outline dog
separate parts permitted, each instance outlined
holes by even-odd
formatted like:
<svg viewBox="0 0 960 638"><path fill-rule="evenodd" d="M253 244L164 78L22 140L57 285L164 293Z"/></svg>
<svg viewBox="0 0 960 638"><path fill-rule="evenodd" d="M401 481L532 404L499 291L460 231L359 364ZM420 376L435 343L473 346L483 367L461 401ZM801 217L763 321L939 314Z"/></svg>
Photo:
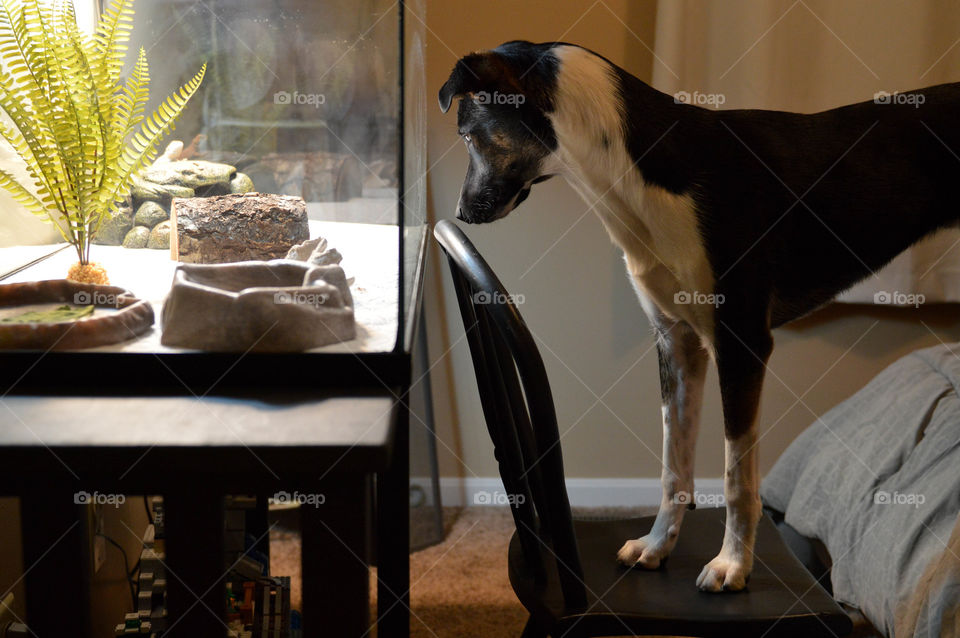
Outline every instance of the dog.
<svg viewBox="0 0 960 638"><path fill-rule="evenodd" d="M743 590L752 569L756 527L761 516L757 463L757 413L766 364L773 348L772 329L815 310L878 269L916 241L938 229L956 224L960 216L955 187L960 181L960 84L942 85L811 114L758 110L708 110L659 92L600 55L574 44L515 41L461 58L438 93L443 113L459 98L458 130L468 148L469 164L457 207L457 218L468 223L488 223L506 216L529 196L533 185L558 174L565 178L597 214L614 243L622 249L628 273L657 337L664 444L661 504L649 534L626 541L616 556L625 565L656 569L675 547L693 486L694 454L705 374L710 358L717 365L724 418L726 526L720 553L701 570L696 586L710 592Z"/></svg>

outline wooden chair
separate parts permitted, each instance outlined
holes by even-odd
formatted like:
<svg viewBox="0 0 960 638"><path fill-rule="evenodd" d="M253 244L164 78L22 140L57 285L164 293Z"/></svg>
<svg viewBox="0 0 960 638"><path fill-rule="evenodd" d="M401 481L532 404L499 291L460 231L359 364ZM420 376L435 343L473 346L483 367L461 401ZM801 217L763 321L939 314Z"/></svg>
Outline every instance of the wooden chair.
<svg viewBox="0 0 960 638"><path fill-rule="evenodd" d="M555 410L547 375L535 341L504 287L459 227L448 221L440 221L433 232L447 255L474 365L483 411L516 526L509 548L509 578L519 600L531 614L522 637L658 635L763 637L796 636L806 638L847 635L851 630L851 621L792 554L767 516L761 520L757 537L754 570L746 590L738 593L702 593L695 587L696 576L722 543L725 513L722 509L689 511L676 548L660 569L652 571L622 567L615 556L624 541L648 533L654 517L597 522L573 520L565 487L563 463Z"/></svg>

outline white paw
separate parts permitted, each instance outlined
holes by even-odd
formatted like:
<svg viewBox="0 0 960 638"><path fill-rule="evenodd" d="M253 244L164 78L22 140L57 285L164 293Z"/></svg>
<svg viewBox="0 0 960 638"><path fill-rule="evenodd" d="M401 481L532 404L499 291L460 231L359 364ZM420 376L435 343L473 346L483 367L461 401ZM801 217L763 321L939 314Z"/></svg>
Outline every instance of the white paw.
<svg viewBox="0 0 960 638"><path fill-rule="evenodd" d="M628 540L618 552L617 559L620 563L629 567L638 566L649 569L655 569L659 567L663 559L667 557L672 549L672 544L668 543L666 539L649 534L638 539Z"/></svg>
<svg viewBox="0 0 960 638"><path fill-rule="evenodd" d="M697 580L697 586L700 590L712 592L729 591L739 591L744 589L749 578L751 568L743 562L721 556L717 556L704 567Z"/></svg>

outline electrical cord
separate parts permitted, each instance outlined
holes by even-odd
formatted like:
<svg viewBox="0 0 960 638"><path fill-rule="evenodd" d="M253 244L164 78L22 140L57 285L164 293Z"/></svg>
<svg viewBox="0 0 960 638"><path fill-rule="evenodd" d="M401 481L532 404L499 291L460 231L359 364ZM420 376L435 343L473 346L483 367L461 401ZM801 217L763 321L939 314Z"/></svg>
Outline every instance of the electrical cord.
<svg viewBox="0 0 960 638"><path fill-rule="evenodd" d="M128 559L125 551L121 545L113 539L105 534L101 533L96 534L102 537L109 543L119 550L123 558L125 574L127 574L128 586L130 587L130 591L133 609L137 609L137 595L132 577L132 572L139 568L139 560L134 570L130 570Z"/></svg>

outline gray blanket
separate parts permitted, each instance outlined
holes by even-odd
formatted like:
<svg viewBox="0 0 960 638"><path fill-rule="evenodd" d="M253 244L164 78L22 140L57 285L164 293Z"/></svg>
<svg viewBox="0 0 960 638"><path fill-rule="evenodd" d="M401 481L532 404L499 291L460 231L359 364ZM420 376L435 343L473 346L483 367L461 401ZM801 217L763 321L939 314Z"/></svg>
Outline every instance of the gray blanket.
<svg viewBox="0 0 960 638"><path fill-rule="evenodd" d="M831 410L792 442L763 483L760 493L766 505L785 513L786 521L806 536L822 540L833 559L831 577L835 597L859 609L885 636L960 637L960 533L955 530L960 509L960 344L917 351L892 364L855 395Z"/></svg>

